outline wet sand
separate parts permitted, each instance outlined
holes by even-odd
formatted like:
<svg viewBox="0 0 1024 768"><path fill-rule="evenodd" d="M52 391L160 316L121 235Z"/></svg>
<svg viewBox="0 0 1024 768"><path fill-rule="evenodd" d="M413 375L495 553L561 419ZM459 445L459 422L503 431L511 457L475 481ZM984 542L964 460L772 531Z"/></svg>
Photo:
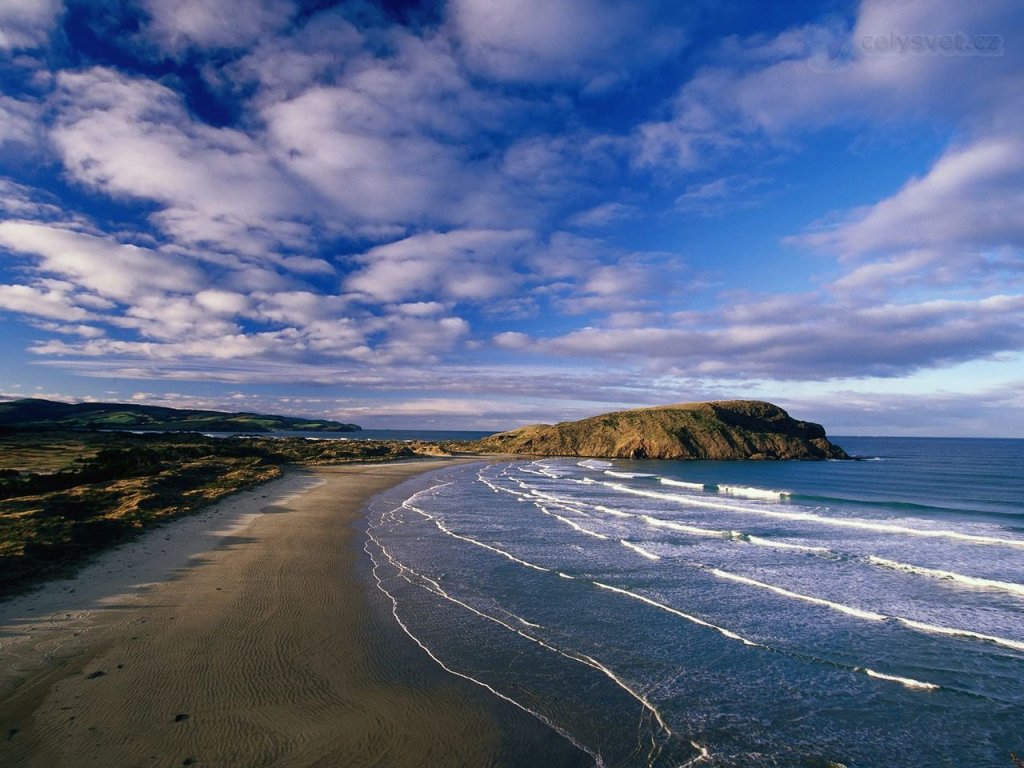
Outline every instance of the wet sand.
<svg viewBox="0 0 1024 768"><path fill-rule="evenodd" d="M363 509L373 495L443 463L426 461L323 468L308 472L292 471L283 479L237 495L199 515L163 526L101 557L71 580L50 583L34 593L0 604L0 763L5 766L339 766L580 766L590 764L576 749L536 720L473 685L443 672L401 631L374 592L362 557Z"/></svg>

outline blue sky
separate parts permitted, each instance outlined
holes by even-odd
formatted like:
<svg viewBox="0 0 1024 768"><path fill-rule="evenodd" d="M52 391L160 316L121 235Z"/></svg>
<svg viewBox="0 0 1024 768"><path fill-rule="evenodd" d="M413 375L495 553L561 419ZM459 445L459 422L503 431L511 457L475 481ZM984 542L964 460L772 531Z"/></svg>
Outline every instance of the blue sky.
<svg viewBox="0 0 1024 768"><path fill-rule="evenodd" d="M0 397L47 396L330 416L372 427L499 429L642 405L736 397L768 399L839 434L1024 436L1024 7L1016 0L879 0L793 3L570 0L399 2L283 0L6 0L0 14Z"/></svg>

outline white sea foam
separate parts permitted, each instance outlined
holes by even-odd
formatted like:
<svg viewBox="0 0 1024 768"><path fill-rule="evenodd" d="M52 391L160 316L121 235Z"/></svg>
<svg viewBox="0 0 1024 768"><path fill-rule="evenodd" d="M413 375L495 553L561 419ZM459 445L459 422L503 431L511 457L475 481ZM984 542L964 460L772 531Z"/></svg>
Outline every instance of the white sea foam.
<svg viewBox="0 0 1024 768"><path fill-rule="evenodd" d="M671 737L672 732L663 719L659 711L648 701L644 695L630 686L608 667L587 654L582 653L578 654L561 649L542 639L528 633L496 617L490 615L451 595L435 580L423 575L394 558L375 538L374 540L379 549L400 572L399 575L409 583L416 586L405 574L407 572L415 575L429 586L421 585L429 591L467 610L481 618L494 623L515 634L563 657L583 664L601 672L649 711L663 731Z"/></svg>
<svg viewBox="0 0 1024 768"><path fill-rule="evenodd" d="M609 476L626 479L642 478L647 477L652 477L655 475L648 473L625 472L609 470L605 470L604 474Z"/></svg>
<svg viewBox="0 0 1024 768"><path fill-rule="evenodd" d="M719 538L731 538L731 532L720 530L708 529L661 519L646 515L640 517L649 526L695 535Z"/></svg>
<svg viewBox="0 0 1024 768"><path fill-rule="evenodd" d="M830 554L831 550L826 547L794 544L771 539L767 539L752 535L744 535L742 539L754 545L786 550L803 551L819 554Z"/></svg>
<svg viewBox="0 0 1024 768"><path fill-rule="evenodd" d="M945 538L977 544L1006 546L1020 548L1024 548L1024 539L1008 539L992 536L966 533L945 529L925 529L896 524L852 518L827 517L811 513L788 511L784 512L759 507L725 503L689 496L636 489L616 483L602 482L600 484L623 493L675 502L687 506L695 506L719 509L780 519L808 522L816 524L930 538Z"/></svg>
<svg viewBox="0 0 1024 768"><path fill-rule="evenodd" d="M696 756L680 766L680 768L688 768L706 760L710 759L710 751L705 747L696 742L691 740L690 744L698 753Z"/></svg>
<svg viewBox="0 0 1024 768"><path fill-rule="evenodd" d="M533 716L594 759L596 768L604 768L604 763L600 753L593 751L577 740L569 733L541 714L532 710L509 696L504 694L485 682L454 669L443 662L436 653L417 637L399 616L398 603L394 595L385 588L379 572L379 563L369 548L369 542L372 540L390 561L395 562L377 540L370 537L364 547L373 564L372 571L378 590L388 598L392 606L392 615L404 633L409 637L436 663L448 673L478 685L504 701Z"/></svg>
<svg viewBox="0 0 1024 768"><path fill-rule="evenodd" d="M659 556L639 545L624 539L620 539L621 544L639 554L643 557L650 560L661 560L660 556Z"/></svg>
<svg viewBox="0 0 1024 768"><path fill-rule="evenodd" d="M640 594L625 589L594 581L594 585L602 589L629 597L701 626L714 630L726 637L741 642L745 645L753 647L767 647L747 639L732 631L704 620L696 616L684 612Z"/></svg>
<svg viewBox="0 0 1024 768"><path fill-rule="evenodd" d="M963 637L987 642L1020 651L1024 651L1024 642L1017 640L981 633L970 630L940 626L904 618L896 618L899 622L909 627L928 633Z"/></svg>
<svg viewBox="0 0 1024 768"><path fill-rule="evenodd" d="M883 558L872 555L867 558L869 563L883 567L916 574L969 586L1002 591L1024 597L1024 584L1015 583L970 576L950 571L922 567Z"/></svg>
<svg viewBox="0 0 1024 768"><path fill-rule="evenodd" d="M717 577L764 589L783 596L827 607L833 610L862 619L881 622L889 618L883 614L854 607L821 598L799 593L750 578L728 572L715 568L709 568L708 571Z"/></svg>
<svg viewBox="0 0 1024 768"><path fill-rule="evenodd" d="M601 470L615 466L611 462L593 459L588 459L577 463L577 466L588 469L597 470Z"/></svg>
<svg viewBox="0 0 1024 768"><path fill-rule="evenodd" d="M929 690L936 690L941 687L938 685L909 678L885 674L877 672L869 668L857 668L858 671L862 671L869 676L875 678L890 681L897 682L909 688Z"/></svg>
<svg viewBox="0 0 1024 768"><path fill-rule="evenodd" d="M617 517L626 518L635 518L637 515L612 508L602 505L593 505L595 510Z"/></svg>
<svg viewBox="0 0 1024 768"><path fill-rule="evenodd" d="M794 544L760 537L733 530L727 530L709 529L644 515L640 518L650 526L693 535L718 538L765 547L797 551L804 551L819 554L829 554L830 550L824 547Z"/></svg>
<svg viewBox="0 0 1024 768"><path fill-rule="evenodd" d="M668 478L660 478L659 483L670 486L686 488L693 490L704 490L705 486L704 484L700 483L681 481Z"/></svg>
<svg viewBox="0 0 1024 768"><path fill-rule="evenodd" d="M753 579L710 567L708 571L717 577L760 588L789 598L823 606L861 619L879 622L886 621L893 621L913 629L928 633L960 637L988 642L1016 650L1024 651L1024 641L1016 640L978 632L973 630L941 626L897 616L891 616L796 592Z"/></svg>
<svg viewBox="0 0 1024 768"><path fill-rule="evenodd" d="M535 461L531 465L539 468L539 474L550 479L559 479L561 475L552 472L548 464L542 461Z"/></svg>
<svg viewBox="0 0 1024 768"><path fill-rule="evenodd" d="M787 491L772 490L746 486L718 484L716 487L719 493L723 493L727 495L756 499L771 500L777 501L792 495Z"/></svg>
<svg viewBox="0 0 1024 768"><path fill-rule="evenodd" d="M451 530L438 518L410 504L407 499L402 506L428 519L443 533L449 536L466 542L498 554L512 561L532 569L545 572L551 571L550 569L531 563L495 546L480 541L471 537L456 533Z"/></svg>
<svg viewBox="0 0 1024 768"><path fill-rule="evenodd" d="M496 493L506 493L521 498L526 497L528 494L509 488L499 485L489 480L482 475L482 473L477 473L478 481L490 488Z"/></svg>
<svg viewBox="0 0 1024 768"><path fill-rule="evenodd" d="M534 503L543 513L555 518L579 532L599 539L606 540L610 538L608 536L595 531L590 530L578 524L572 520L549 510L539 503Z"/></svg>

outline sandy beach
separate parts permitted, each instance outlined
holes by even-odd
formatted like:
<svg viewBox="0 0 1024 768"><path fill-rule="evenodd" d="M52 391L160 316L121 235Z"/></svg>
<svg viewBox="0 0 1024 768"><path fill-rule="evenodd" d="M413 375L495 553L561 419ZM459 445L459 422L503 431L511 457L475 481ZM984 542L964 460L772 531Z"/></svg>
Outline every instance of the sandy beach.
<svg viewBox="0 0 1024 768"><path fill-rule="evenodd" d="M200 514L162 526L94 561L74 578L50 583L34 592L0 604L0 750L3 766L395 766L588 765L588 761L563 739L530 716L438 668L398 627L372 587L361 549L365 502L381 491L441 464L435 460L290 471L284 478L234 496Z"/></svg>

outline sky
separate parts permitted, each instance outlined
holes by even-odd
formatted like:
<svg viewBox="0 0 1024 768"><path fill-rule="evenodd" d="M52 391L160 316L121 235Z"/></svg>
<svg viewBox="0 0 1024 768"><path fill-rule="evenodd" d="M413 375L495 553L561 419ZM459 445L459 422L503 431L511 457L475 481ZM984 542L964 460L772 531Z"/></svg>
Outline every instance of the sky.
<svg viewBox="0 0 1024 768"><path fill-rule="evenodd" d="M711 399L769 399L834 434L1024 437L1024 6L1017 0L697 1L672 3L613 0L0 0L0 396L135 402L338 418L370 428L503 429L633 407Z"/></svg>

